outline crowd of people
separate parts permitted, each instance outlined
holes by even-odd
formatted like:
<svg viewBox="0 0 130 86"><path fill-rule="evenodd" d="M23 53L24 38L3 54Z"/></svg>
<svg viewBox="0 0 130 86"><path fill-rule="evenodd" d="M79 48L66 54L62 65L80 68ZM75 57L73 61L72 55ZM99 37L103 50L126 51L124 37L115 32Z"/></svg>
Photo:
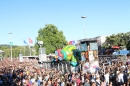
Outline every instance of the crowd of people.
<svg viewBox="0 0 130 86"><path fill-rule="evenodd" d="M9 58L5 58L1 61L0 62L0 86L130 86L130 69L129 56L128 54L127 62L128 63L126 63L119 61L112 61L111 64L103 66L102 64L95 72L89 72L89 71L84 73L83 70L79 70L78 72L72 72L70 71L66 72L63 74L61 70L56 70L52 68L47 68L41 67L38 65L38 61L35 59L29 59L28 61L24 60L27 62L19 62L19 59L13 59L13 63L12 61L11 63Z"/></svg>

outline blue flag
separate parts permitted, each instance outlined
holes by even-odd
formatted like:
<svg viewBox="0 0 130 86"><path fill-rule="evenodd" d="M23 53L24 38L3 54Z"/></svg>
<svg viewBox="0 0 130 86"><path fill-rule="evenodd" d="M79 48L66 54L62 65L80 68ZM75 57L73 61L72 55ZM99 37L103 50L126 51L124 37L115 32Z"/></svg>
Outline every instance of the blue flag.
<svg viewBox="0 0 130 86"><path fill-rule="evenodd" d="M28 43L24 40L23 39L24 44L26 44Z"/></svg>

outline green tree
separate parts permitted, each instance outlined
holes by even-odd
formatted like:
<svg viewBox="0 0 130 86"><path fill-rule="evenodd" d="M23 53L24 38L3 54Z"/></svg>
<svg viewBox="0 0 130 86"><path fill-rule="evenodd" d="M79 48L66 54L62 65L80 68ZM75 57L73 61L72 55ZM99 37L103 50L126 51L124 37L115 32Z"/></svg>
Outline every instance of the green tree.
<svg viewBox="0 0 130 86"><path fill-rule="evenodd" d="M130 32L126 32L128 33L119 33L115 35L116 34L109 35L111 36L106 37L106 41L105 42L102 46L104 48L108 48L112 46L121 46L122 48L127 47L125 48L130 49Z"/></svg>
<svg viewBox="0 0 130 86"><path fill-rule="evenodd" d="M12 48L12 56L13 58L18 57L19 57L19 54L22 54L24 56L29 56L30 54L29 47L27 46L17 46L13 45ZM2 53L3 57L10 57L11 53L10 52L10 45L0 45L0 50L4 51L4 53ZM35 55L35 50L33 46L31 46L31 55Z"/></svg>
<svg viewBox="0 0 130 86"><path fill-rule="evenodd" d="M67 45L67 42L65 36L64 36L62 31L58 31L58 29L55 25L51 24L47 24L46 26L45 24L45 27L40 29L38 32L38 35L37 40L39 41L43 41L43 43L42 47L46 48L46 54L53 53L54 53L54 52L57 48L61 48L66 45ZM39 50L40 45L39 47L38 43L36 43L35 46L37 54L38 54Z"/></svg>
<svg viewBox="0 0 130 86"><path fill-rule="evenodd" d="M126 37L125 38L126 42L126 46L129 51L130 49L130 31L126 33Z"/></svg>
<svg viewBox="0 0 130 86"><path fill-rule="evenodd" d="M130 50L130 42L129 40L127 45L126 45L128 50Z"/></svg>

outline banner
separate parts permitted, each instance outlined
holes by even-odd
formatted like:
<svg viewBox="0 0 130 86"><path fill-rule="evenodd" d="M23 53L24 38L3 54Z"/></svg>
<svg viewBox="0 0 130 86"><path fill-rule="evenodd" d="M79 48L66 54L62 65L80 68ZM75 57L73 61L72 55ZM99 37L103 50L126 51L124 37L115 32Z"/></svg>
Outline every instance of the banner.
<svg viewBox="0 0 130 86"><path fill-rule="evenodd" d="M86 62L83 67L85 69L83 70L88 70L89 68L89 62Z"/></svg>
<svg viewBox="0 0 130 86"><path fill-rule="evenodd" d="M93 52L94 51L89 51L89 61L92 62L93 62L95 58L94 59Z"/></svg>
<svg viewBox="0 0 130 86"><path fill-rule="evenodd" d="M98 50L98 46L97 43L90 43L90 50Z"/></svg>
<svg viewBox="0 0 130 86"><path fill-rule="evenodd" d="M98 71L99 66L99 62L97 61L92 61L94 62L90 63L90 72L92 73L96 72L97 69Z"/></svg>
<svg viewBox="0 0 130 86"><path fill-rule="evenodd" d="M88 62L86 62L83 66L83 71L84 73L88 72L88 71L92 73L97 71L95 70L98 70L99 66L99 62L98 61L94 61L90 63Z"/></svg>
<svg viewBox="0 0 130 86"><path fill-rule="evenodd" d="M94 61L92 64L93 68L98 68L99 66L99 62L98 61Z"/></svg>
<svg viewBox="0 0 130 86"><path fill-rule="evenodd" d="M87 51L87 47L86 43L82 43L84 44L80 44L80 51Z"/></svg>

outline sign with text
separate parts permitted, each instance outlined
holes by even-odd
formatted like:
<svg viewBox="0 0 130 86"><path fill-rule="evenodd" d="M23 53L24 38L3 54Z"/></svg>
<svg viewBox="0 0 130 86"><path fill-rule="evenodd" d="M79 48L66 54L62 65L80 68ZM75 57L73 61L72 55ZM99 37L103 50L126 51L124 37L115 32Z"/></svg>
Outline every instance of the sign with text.
<svg viewBox="0 0 130 86"><path fill-rule="evenodd" d="M13 42L9 42L11 46L12 44L13 46Z"/></svg>

